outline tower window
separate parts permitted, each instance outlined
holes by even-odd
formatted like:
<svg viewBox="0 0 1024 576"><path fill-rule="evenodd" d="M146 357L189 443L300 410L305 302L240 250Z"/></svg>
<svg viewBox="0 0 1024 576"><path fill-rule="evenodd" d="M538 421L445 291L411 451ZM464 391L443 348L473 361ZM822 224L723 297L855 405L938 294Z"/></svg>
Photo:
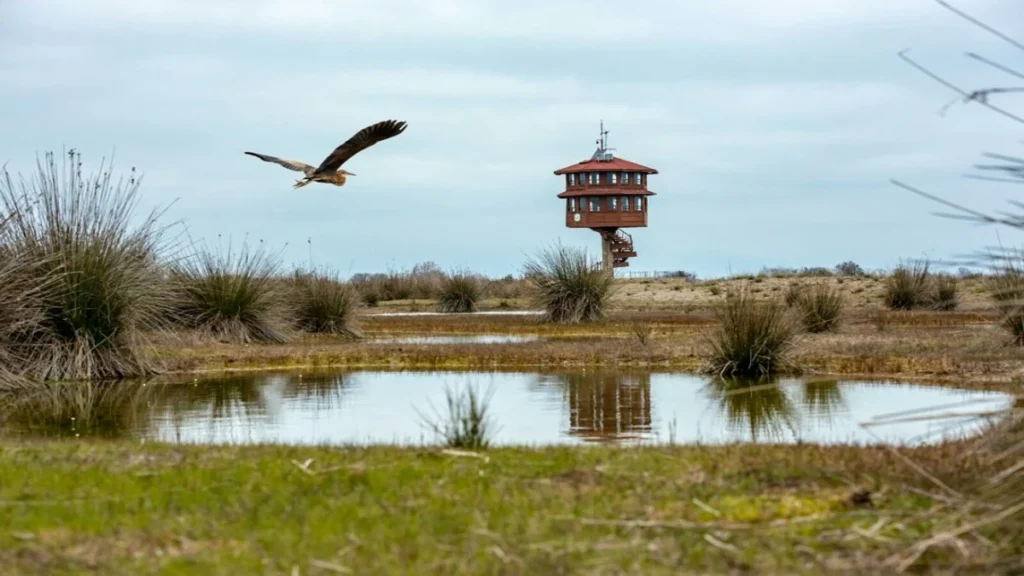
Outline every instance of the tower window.
<svg viewBox="0 0 1024 576"><path fill-rule="evenodd" d="M638 211L642 211L642 196L634 196L634 210L640 212Z"/></svg>
<svg viewBox="0 0 1024 576"><path fill-rule="evenodd" d="M576 183L576 176L574 173L568 175L568 184L573 187Z"/></svg>
<svg viewBox="0 0 1024 576"><path fill-rule="evenodd" d="M634 184L637 185L641 185L642 183L642 174L638 172L639 173L634 173Z"/></svg>
<svg viewBox="0 0 1024 576"><path fill-rule="evenodd" d="M589 197L589 212L600 212L600 203L598 197Z"/></svg>
<svg viewBox="0 0 1024 576"><path fill-rule="evenodd" d="M617 198L613 196L607 198L607 202L609 211L617 211Z"/></svg>
<svg viewBox="0 0 1024 576"><path fill-rule="evenodd" d="M624 195L621 199L621 204L623 212L624 211L630 211L629 197Z"/></svg>
<svg viewBox="0 0 1024 576"><path fill-rule="evenodd" d="M596 172L591 172L593 173L589 173L590 179L589 183L594 185L599 184L600 180L600 174Z"/></svg>
<svg viewBox="0 0 1024 576"><path fill-rule="evenodd" d="M568 206L569 212L576 212L576 198L569 198L568 201Z"/></svg>
<svg viewBox="0 0 1024 576"><path fill-rule="evenodd" d="M609 173L609 178L610 176L609 183L612 184L617 184L617 174L615 173Z"/></svg>

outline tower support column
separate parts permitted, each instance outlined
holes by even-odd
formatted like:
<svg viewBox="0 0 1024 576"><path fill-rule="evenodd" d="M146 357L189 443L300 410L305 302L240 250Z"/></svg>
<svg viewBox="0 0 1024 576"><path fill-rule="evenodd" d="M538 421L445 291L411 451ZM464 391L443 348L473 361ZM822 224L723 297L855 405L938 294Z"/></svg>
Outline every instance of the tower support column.
<svg viewBox="0 0 1024 576"><path fill-rule="evenodd" d="M602 257L602 271L611 271L613 268L613 259L611 245L611 239L610 235L605 234L601 233Z"/></svg>

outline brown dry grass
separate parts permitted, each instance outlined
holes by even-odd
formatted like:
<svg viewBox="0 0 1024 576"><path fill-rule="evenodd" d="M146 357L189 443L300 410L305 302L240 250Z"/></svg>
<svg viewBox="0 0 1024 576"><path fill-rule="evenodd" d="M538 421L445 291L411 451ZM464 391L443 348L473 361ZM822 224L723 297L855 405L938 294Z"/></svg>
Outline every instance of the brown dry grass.
<svg viewBox="0 0 1024 576"><path fill-rule="evenodd" d="M367 342L351 343L328 337L308 337L290 344L249 346L193 342L178 336L163 336L156 353L175 371L254 369L267 367L328 366L411 368L505 368L599 366L635 366L679 370L697 370L706 351L701 338L714 324L713 307L705 305L639 312L620 309L603 321L585 325L562 326L543 323L538 317L469 315L433 316L380 316L372 309L362 320ZM1008 345L1007 335L998 327L998 316L983 298L970 304L966 296L964 308L948 312L922 310L903 312L881 310L881 305L858 306L853 298L843 327L836 333L799 336L793 351L794 359L806 370L839 374L954 381L973 385L1024 378L1024 350ZM395 344L372 341L381 338L415 335L470 335L474 334L510 334L539 336L540 341L511 344ZM651 328L651 341L646 347L637 341L633 327L640 321ZM885 330L878 330L876 315L885 315Z"/></svg>
<svg viewBox="0 0 1024 576"><path fill-rule="evenodd" d="M854 310L884 308L883 301L885 281L884 277L838 277L746 278L724 279L690 282L680 278L648 279L616 279L615 292L610 301L610 311L659 311L674 312L699 311L723 302L728 289L746 288L748 292L756 297L782 296L792 284L809 286L821 283L834 288L842 294L847 307ZM961 296L957 310L967 312L991 309L991 302L985 291L984 278L962 278L957 280ZM480 310L494 310L509 307L513 309L525 310L531 308L525 294L516 297L506 296L486 298L480 302ZM426 311L434 309L427 299L381 302L377 312L394 311Z"/></svg>

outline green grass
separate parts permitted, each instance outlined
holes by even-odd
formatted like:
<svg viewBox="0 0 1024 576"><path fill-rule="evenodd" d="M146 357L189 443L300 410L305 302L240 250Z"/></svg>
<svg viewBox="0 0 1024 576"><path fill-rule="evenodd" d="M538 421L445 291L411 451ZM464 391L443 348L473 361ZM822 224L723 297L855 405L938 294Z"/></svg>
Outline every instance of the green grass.
<svg viewBox="0 0 1024 576"><path fill-rule="evenodd" d="M217 253L205 246L197 247L189 257L175 263L170 274L174 295L174 315L184 327L222 340L238 342L284 342L289 340L288 327L288 313L283 292L286 284L278 280L279 263L277 257L266 251L262 241L256 250L251 250L246 243L239 252L232 252L230 243L226 254Z"/></svg>
<svg viewBox="0 0 1024 576"><path fill-rule="evenodd" d="M604 318L608 304L614 288L614 279L611 273L601 270L600 263L592 261L584 250L558 245L541 253L540 259L528 261L525 267L524 276L533 289L534 303L545 311L545 319L551 322L564 323L592 322Z"/></svg>
<svg viewBox="0 0 1024 576"><path fill-rule="evenodd" d="M0 535L0 566L5 574L72 573L137 574L271 574L388 574L717 573L741 571L818 574L873 566L929 527L928 517L918 514L934 503L927 497L899 489L904 481L926 486L885 449L751 446L710 447L493 449L476 455L447 454L436 449L276 447L174 447L133 442L32 442L0 445L0 504L4 520ZM924 459L970 470L971 459L958 463L941 448ZM874 507L855 507L849 497L857 488L873 491ZM867 530L881 518L887 519L875 539L857 536L852 527Z"/></svg>
<svg viewBox="0 0 1024 576"><path fill-rule="evenodd" d="M478 450L487 449L491 445L493 434L497 432L495 423L489 414L489 404L494 392L493 388L489 389L485 396L481 397L479 391L474 387L470 387L460 392L446 388L446 402L448 410L446 414L435 414L435 418L424 417L425 422L448 447L460 449Z"/></svg>
<svg viewBox="0 0 1024 576"><path fill-rule="evenodd" d="M59 167L52 153L47 154L34 179L14 181L5 170L0 179L0 207L5 225L0 230L0 259L19 270L1 290L0 297L26 304L37 313L29 320L22 311L16 314L23 323L5 342L18 348L8 356L9 368L42 380L122 378L156 372L144 353L144 334L161 326L168 300L159 263L167 249L156 211L136 222L135 210L140 182L133 173L125 180L114 181L110 168L101 165L98 173L82 178L80 156L71 152Z"/></svg>

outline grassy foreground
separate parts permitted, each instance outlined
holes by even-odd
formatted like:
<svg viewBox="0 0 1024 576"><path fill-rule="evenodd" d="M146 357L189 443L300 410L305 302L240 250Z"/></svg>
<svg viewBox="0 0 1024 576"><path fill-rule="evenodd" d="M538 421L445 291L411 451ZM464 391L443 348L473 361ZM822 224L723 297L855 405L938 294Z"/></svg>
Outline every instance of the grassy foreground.
<svg viewBox="0 0 1024 576"><path fill-rule="evenodd" d="M133 574L584 574L643 573L647 574L888 572L883 564L930 528L933 499L912 488L936 489L885 448L728 446L716 447L496 449L473 455L424 449L372 448L199 447L97 442L33 442L0 446L0 562L4 574L74 573ZM953 487L971 474L975 460L951 445L903 451ZM954 557L939 550L922 559L934 566ZM871 503L855 495L868 490Z"/></svg>

